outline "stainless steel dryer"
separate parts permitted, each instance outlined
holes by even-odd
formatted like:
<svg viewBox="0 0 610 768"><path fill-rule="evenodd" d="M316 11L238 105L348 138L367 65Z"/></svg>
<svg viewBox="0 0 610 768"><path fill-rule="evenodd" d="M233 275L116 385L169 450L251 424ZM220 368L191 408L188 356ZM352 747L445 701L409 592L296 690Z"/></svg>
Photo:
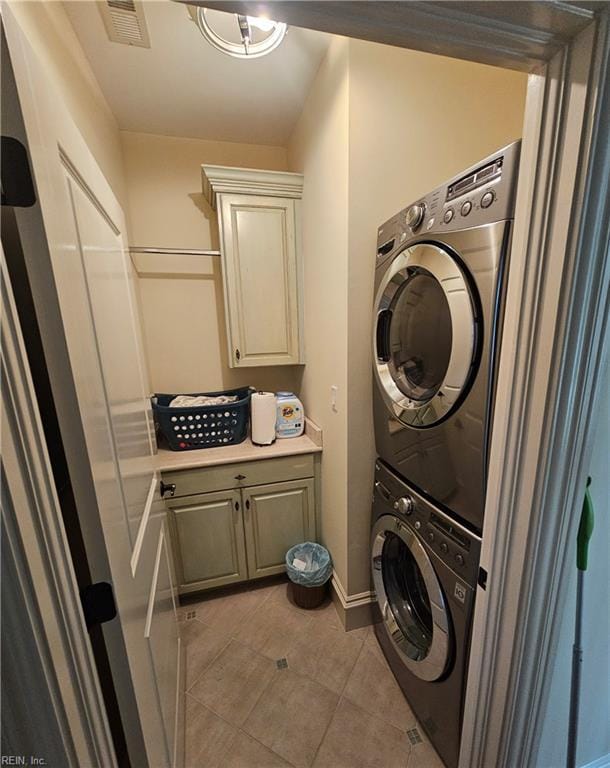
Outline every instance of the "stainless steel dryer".
<svg viewBox="0 0 610 768"><path fill-rule="evenodd" d="M517 178L520 142L513 142L406 208L379 228L375 288L375 317L373 338L375 435L377 454L415 488L478 531L482 529L493 396Z"/></svg>
<svg viewBox="0 0 610 768"><path fill-rule="evenodd" d="M375 631L382 649L399 684L412 709L448 768L456 768L458 762L465 684L481 539L411 489L386 467L377 461L373 510L372 551L372 572L376 595L375 612Z"/></svg>

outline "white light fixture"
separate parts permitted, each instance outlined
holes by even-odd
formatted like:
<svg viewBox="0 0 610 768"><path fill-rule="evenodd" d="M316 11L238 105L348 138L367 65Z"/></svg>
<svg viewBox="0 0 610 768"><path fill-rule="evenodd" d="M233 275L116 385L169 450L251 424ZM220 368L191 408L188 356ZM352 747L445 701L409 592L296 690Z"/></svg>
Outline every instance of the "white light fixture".
<svg viewBox="0 0 610 768"><path fill-rule="evenodd" d="M213 28L207 9L200 6L197 10L197 22L200 30L204 37L214 48L234 57L245 59L257 58L269 54L279 46L283 40L287 30L287 24L262 17L253 17L240 14L230 14L234 17L236 24L236 32L239 32L240 41L233 41L225 37ZM259 39L257 34L253 32L253 28L267 35Z"/></svg>

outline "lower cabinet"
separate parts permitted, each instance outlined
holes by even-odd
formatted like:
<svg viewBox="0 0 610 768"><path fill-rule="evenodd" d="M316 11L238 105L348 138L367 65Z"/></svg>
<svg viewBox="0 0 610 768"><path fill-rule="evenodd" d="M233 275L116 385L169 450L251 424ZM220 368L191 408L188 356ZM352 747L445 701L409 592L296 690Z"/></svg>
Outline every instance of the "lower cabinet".
<svg viewBox="0 0 610 768"><path fill-rule="evenodd" d="M243 527L241 491L230 490L191 496L170 502L168 506L173 510L173 525L175 537L179 588L196 583L200 588L213 587L247 579L248 573Z"/></svg>
<svg viewBox="0 0 610 768"><path fill-rule="evenodd" d="M268 484L186 496L167 500L173 537L180 592L186 593L280 573L285 570L285 553L294 544L315 538L315 498L313 477Z"/></svg>
<svg viewBox="0 0 610 768"><path fill-rule="evenodd" d="M313 479L272 484L244 490L244 525L248 566L248 575L251 579L283 572L285 568L285 556L288 549L295 544L315 537L314 500L314 484Z"/></svg>

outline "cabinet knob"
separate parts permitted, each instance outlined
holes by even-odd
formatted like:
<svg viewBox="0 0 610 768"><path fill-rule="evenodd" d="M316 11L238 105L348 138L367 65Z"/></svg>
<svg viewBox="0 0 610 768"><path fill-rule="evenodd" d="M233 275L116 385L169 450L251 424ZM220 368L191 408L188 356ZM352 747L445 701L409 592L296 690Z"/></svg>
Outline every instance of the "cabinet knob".
<svg viewBox="0 0 610 768"><path fill-rule="evenodd" d="M242 481L246 479L246 476L242 474L238 474L234 479L241 482Z"/></svg>
<svg viewBox="0 0 610 768"><path fill-rule="evenodd" d="M161 498L164 498L166 493L169 493L170 497L174 497L176 489L176 484L173 483L167 484L160 480L160 492Z"/></svg>
<svg viewBox="0 0 610 768"><path fill-rule="evenodd" d="M236 349L235 352L235 356L238 361L240 360L241 355L239 349Z"/></svg>
<svg viewBox="0 0 610 768"><path fill-rule="evenodd" d="M250 500L248 499L246 499L245 504L246 510L249 510L250 508Z"/></svg>

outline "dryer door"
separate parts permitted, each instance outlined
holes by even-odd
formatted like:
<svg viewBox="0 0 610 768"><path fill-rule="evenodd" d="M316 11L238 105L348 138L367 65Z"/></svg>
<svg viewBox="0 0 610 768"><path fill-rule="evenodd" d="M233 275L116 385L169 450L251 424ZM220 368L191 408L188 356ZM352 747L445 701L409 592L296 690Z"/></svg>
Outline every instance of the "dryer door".
<svg viewBox="0 0 610 768"><path fill-rule="evenodd" d="M468 389L475 371L479 333L473 297L464 273L451 252L438 245L420 242L402 251L393 259L380 283L375 302L376 316L373 344L375 378L384 400L393 415L406 425L418 428L428 427L444 419L456 408Z"/></svg>
<svg viewBox="0 0 610 768"><path fill-rule="evenodd" d="M447 669L451 653L450 630L450 618L442 589L430 559L425 549L413 531L393 515L381 516L372 530L372 572L378 604L386 630L407 669L422 680L431 681L439 679Z"/></svg>

